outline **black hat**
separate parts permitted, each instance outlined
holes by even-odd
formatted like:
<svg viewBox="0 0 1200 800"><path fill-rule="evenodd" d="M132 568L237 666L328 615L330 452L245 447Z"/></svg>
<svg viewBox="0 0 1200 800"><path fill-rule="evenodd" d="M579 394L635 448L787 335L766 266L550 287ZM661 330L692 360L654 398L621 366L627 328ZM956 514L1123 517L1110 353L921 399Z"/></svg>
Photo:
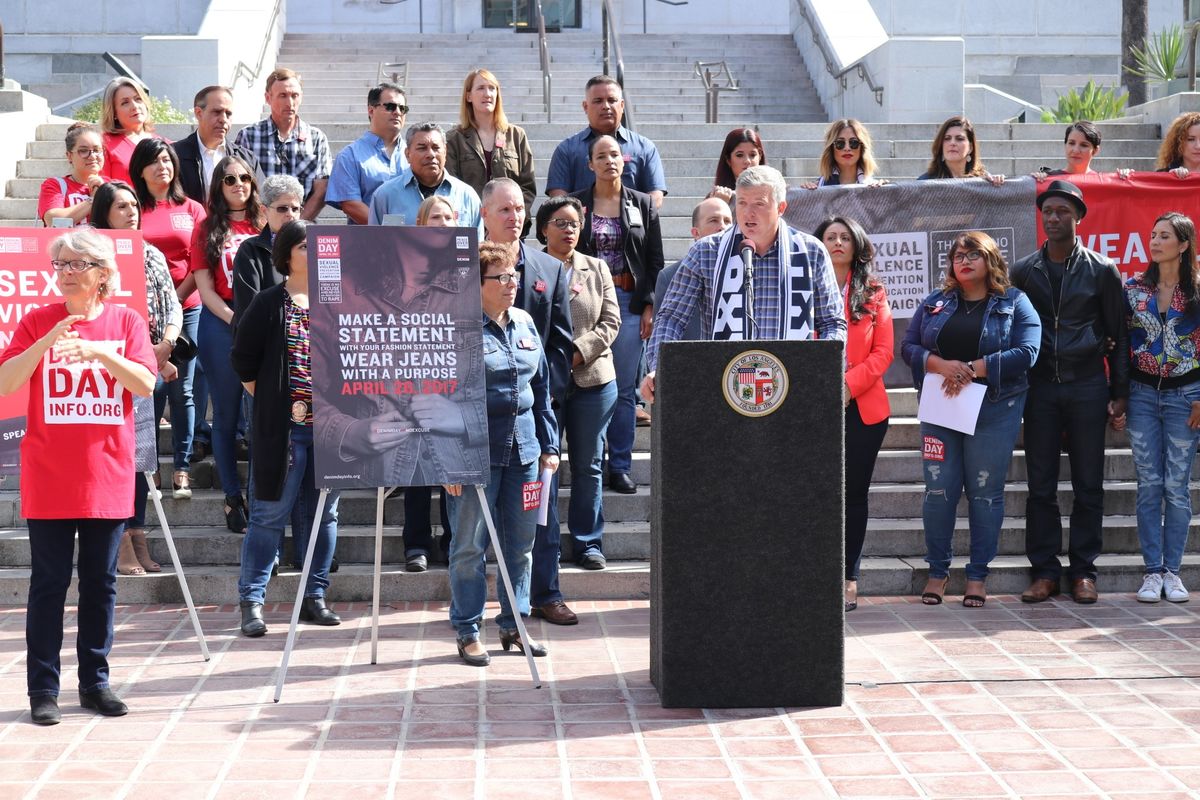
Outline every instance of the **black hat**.
<svg viewBox="0 0 1200 800"><path fill-rule="evenodd" d="M1060 197L1072 201L1079 213L1080 221L1086 216L1087 208L1084 202L1082 193L1078 186L1069 181L1061 180L1056 180L1051 182L1045 190L1038 194L1036 200L1039 211L1045 200L1051 197Z"/></svg>

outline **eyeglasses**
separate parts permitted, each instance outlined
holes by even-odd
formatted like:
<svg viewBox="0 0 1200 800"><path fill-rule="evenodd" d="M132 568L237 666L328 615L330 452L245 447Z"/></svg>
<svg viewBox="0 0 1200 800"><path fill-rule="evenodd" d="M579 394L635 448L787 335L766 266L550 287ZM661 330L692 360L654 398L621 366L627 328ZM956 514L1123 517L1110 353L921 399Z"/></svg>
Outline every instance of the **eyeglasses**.
<svg viewBox="0 0 1200 800"><path fill-rule="evenodd" d="M96 155L100 155L103 153L103 149L99 147L93 148L79 148L73 151L74 153L84 158L87 158Z"/></svg>
<svg viewBox="0 0 1200 800"><path fill-rule="evenodd" d="M232 187L237 185L239 182L243 184L250 184L253 180L253 176L247 173L243 173L239 175L227 174L223 176L222 181L224 185Z"/></svg>
<svg viewBox="0 0 1200 800"><path fill-rule="evenodd" d="M98 268L103 265L95 261L77 260L66 261L60 260L51 260L51 264L55 271L62 272L81 273L91 268Z"/></svg>
<svg viewBox="0 0 1200 800"><path fill-rule="evenodd" d="M373 104L376 107L381 107L390 113L394 113L397 111L402 114L406 114L410 108L407 105L393 102L382 102Z"/></svg>
<svg viewBox="0 0 1200 800"><path fill-rule="evenodd" d="M272 207L272 210L280 214L295 213L299 213L302 209L302 207L297 205L283 205Z"/></svg>
<svg viewBox="0 0 1200 800"><path fill-rule="evenodd" d="M954 264L968 263L966 262L974 263L981 261L984 257L983 253L979 251L972 251L964 253L960 252L955 254L952 260Z"/></svg>
<svg viewBox="0 0 1200 800"><path fill-rule="evenodd" d="M835 139L833 143L833 148L839 151L849 148L851 150L859 150L862 144L860 140L856 138L850 138L849 140L843 139Z"/></svg>
<svg viewBox="0 0 1200 800"><path fill-rule="evenodd" d="M503 274L491 276L483 276L483 280L488 280L495 281L504 287L510 284L520 286L520 275L513 273L501 273Z"/></svg>
<svg viewBox="0 0 1200 800"><path fill-rule="evenodd" d="M560 230L565 231L578 231L581 227L581 223L577 221L559 218L550 220L550 223Z"/></svg>

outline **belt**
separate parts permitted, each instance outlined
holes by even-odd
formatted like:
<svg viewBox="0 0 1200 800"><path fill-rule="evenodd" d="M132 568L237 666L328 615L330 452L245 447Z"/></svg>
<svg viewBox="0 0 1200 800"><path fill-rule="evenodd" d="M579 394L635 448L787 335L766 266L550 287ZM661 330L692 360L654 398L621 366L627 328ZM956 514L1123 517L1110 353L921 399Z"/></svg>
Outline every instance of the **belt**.
<svg viewBox="0 0 1200 800"><path fill-rule="evenodd" d="M614 286L627 292L633 292L635 285L635 279L631 272L626 271L613 275Z"/></svg>

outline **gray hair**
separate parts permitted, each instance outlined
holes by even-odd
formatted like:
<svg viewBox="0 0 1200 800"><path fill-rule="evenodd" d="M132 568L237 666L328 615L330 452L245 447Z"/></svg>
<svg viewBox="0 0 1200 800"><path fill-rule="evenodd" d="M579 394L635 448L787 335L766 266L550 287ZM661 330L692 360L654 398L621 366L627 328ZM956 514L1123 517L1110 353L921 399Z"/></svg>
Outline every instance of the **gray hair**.
<svg viewBox="0 0 1200 800"><path fill-rule="evenodd" d="M294 176L282 174L276 174L267 178L260 187L260 194L264 205L271 208L280 197L287 195L293 195L303 201L304 195L303 187Z"/></svg>
<svg viewBox="0 0 1200 800"><path fill-rule="evenodd" d="M511 188L519 197L523 197L522 191L519 185L513 179L506 177L492 179L484 186L481 195L481 205L486 205L492 196L501 188Z"/></svg>
<svg viewBox="0 0 1200 800"><path fill-rule="evenodd" d="M410 125L405 133L405 140L406 148L410 147L414 138L417 133L436 132L439 134L444 145L446 140L444 131L437 123L430 121Z"/></svg>
<svg viewBox="0 0 1200 800"><path fill-rule="evenodd" d="M773 167L762 165L746 168L739 176L736 182L736 189L740 191L747 188L766 186L772 189L773 198L776 205L786 201L787 187L781 172Z"/></svg>
<svg viewBox="0 0 1200 800"><path fill-rule="evenodd" d="M100 263L106 274L101 281L98 292L100 298L104 299L120 290L120 278L116 260L115 244L109 236L94 229L86 227L79 227L71 230L55 238L48 247L51 259L57 259L64 248L79 254L88 260Z"/></svg>

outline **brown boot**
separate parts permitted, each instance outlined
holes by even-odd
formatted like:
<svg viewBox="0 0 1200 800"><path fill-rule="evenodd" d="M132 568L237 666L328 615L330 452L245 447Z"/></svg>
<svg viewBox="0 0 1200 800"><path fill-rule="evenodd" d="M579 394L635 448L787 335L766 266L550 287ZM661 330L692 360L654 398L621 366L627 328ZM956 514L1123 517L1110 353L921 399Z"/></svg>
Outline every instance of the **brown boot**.
<svg viewBox="0 0 1200 800"><path fill-rule="evenodd" d="M156 573L161 571L161 565L153 560L150 555L148 548L145 531L142 529L129 529L128 534L131 541L133 550L139 563L146 572Z"/></svg>
<svg viewBox="0 0 1200 800"><path fill-rule="evenodd" d="M127 529L123 534L119 546L117 570L120 575L144 575L145 571L137 559L133 546L130 533Z"/></svg>

